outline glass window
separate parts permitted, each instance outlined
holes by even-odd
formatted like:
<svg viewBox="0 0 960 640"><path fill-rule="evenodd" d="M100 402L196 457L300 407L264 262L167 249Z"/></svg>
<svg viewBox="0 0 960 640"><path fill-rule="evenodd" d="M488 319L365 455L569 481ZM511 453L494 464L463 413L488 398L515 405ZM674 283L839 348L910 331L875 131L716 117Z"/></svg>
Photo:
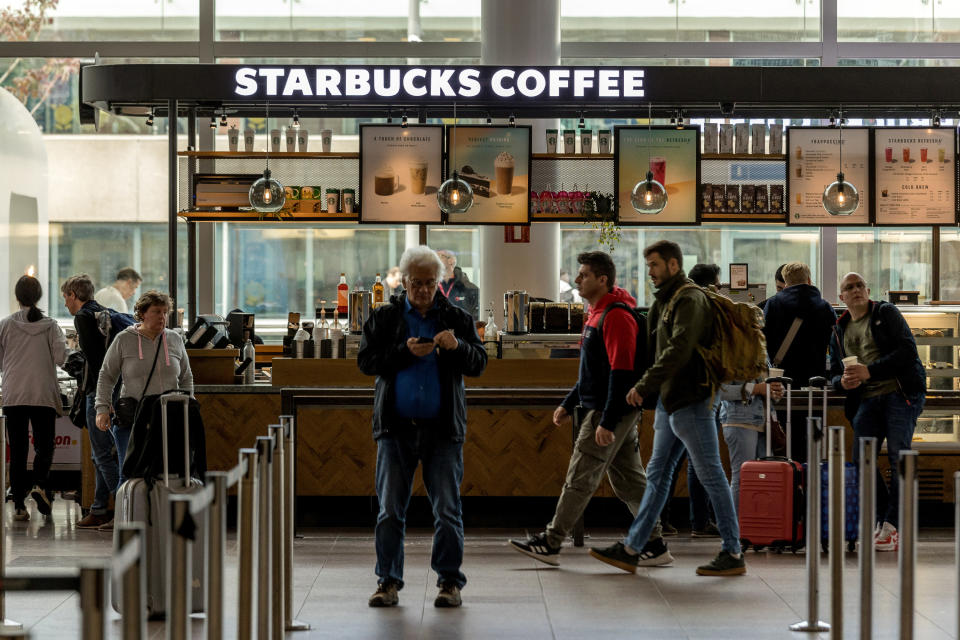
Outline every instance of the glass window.
<svg viewBox="0 0 960 640"><path fill-rule="evenodd" d="M304 41L323 42L388 41L392 42L423 41L435 42L480 41L480 0L434 0L411 3L394 0L372 0L360 3L344 3L327 0L234 0L216 4L216 19L217 39L223 41ZM411 15L407 12L412 7L417 13Z"/></svg>
<svg viewBox="0 0 960 640"><path fill-rule="evenodd" d="M40 16L42 27L36 40L79 41L174 41L197 40L199 36L199 0L61 0L45 12L30 8L31 15ZM45 3L31 3L37 5Z"/></svg>
<svg viewBox="0 0 960 640"><path fill-rule="evenodd" d="M941 228L940 289L940 299L950 301L960 301L960 230L955 229Z"/></svg>
<svg viewBox="0 0 960 640"><path fill-rule="evenodd" d="M806 41L819 39L820 0L748 0L738 3L719 3L708 0L653 0L641 3L623 1L598 3L587 0L561 0L561 37L563 41L597 42L606 41L688 41L703 42L726 41L752 42L761 41Z"/></svg>
<svg viewBox="0 0 960 640"><path fill-rule="evenodd" d="M960 39L960 3L938 0L837 0L838 24L838 41L890 42L926 42L947 41L954 42Z"/></svg>
<svg viewBox="0 0 960 640"><path fill-rule="evenodd" d="M61 283L71 276L82 273L89 274L97 289L113 284L118 270L130 266L141 274L143 282L128 305L131 309L136 297L152 288L169 294L168 263L168 229L165 223L125 223L51 222L49 226L49 276L46 282L51 317L68 320L70 316L65 308L59 292ZM185 309L187 301L187 236L185 223L178 226L178 258L177 263L178 287L177 306Z"/></svg>
<svg viewBox="0 0 960 640"><path fill-rule="evenodd" d="M445 250L453 254L456 259L455 269L459 268L468 281L478 287L481 286L479 262L480 258L479 239L479 227L471 227L445 226L445 227L428 227L427 244L435 250Z"/></svg>
<svg viewBox="0 0 960 640"><path fill-rule="evenodd" d="M839 279L849 272L857 272L865 278L871 291L871 298L875 300L886 300L890 290L919 290L921 303L930 300L932 292L932 232L930 228L857 228L838 230L837 263Z"/></svg>
<svg viewBox="0 0 960 640"><path fill-rule="evenodd" d="M312 319L322 299L330 306L335 299L340 273L345 273L350 288L370 289L378 272L385 278L390 267L396 265L404 248L404 228L367 225L335 225L307 228L284 224L257 224L217 223L216 286L217 313L223 315L236 308L255 313L262 319L283 319L290 311L303 313L303 319Z"/></svg>
<svg viewBox="0 0 960 640"><path fill-rule="evenodd" d="M643 248L663 238L678 243L684 253L684 269L688 271L696 263L716 263L721 268L721 281L727 282L729 263L748 263L750 284L766 283L768 296L775 292L774 275L778 265L791 261L800 261L810 265L814 282L818 283L820 237L819 231L776 227L760 229L741 226L731 227L623 229L622 240L611 254L617 267L617 283L636 297L639 305L648 306L653 302L653 290L646 275ZM563 225L562 232L561 267L574 275L579 269L575 256L584 251L610 249L598 245L596 233L581 226Z"/></svg>

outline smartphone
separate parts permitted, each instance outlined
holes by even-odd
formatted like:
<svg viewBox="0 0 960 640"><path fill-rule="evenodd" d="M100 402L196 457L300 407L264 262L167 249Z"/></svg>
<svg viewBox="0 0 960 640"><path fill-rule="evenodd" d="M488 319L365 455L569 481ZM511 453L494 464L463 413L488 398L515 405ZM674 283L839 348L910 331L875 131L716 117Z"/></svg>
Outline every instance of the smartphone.
<svg viewBox="0 0 960 640"><path fill-rule="evenodd" d="M417 340L417 344L422 344L433 343L434 339L433 338L425 337L419 337Z"/></svg>

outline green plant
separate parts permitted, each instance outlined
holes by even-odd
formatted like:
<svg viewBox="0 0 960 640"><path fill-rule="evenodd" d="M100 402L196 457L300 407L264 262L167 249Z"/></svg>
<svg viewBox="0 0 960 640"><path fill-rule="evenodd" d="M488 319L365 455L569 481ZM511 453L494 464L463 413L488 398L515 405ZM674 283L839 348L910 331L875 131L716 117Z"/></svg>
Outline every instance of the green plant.
<svg viewBox="0 0 960 640"><path fill-rule="evenodd" d="M599 232L598 244L602 247L607 247L612 254L622 239L622 229L617 221L613 201L613 195L596 192L589 192L583 204L582 211L587 223L595 230Z"/></svg>

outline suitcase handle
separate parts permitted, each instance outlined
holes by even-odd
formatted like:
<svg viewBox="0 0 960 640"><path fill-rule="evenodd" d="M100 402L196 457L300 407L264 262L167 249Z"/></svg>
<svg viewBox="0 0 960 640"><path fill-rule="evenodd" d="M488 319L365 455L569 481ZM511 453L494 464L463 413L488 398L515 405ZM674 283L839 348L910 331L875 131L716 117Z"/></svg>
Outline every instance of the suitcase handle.
<svg viewBox="0 0 960 640"><path fill-rule="evenodd" d="M183 404L184 452L184 467L183 478L184 488L190 488L190 455L189 432L189 403L191 398L188 392L181 390L175 390L160 396L161 410L162 450L164 474L164 483L169 489L168 429L167 405L171 402Z"/></svg>
<svg viewBox="0 0 960 640"><path fill-rule="evenodd" d="M769 458L772 454L772 441L770 433L769 414L773 409L770 399L769 384L774 383L779 383L783 385L785 389L786 405L786 424L785 435L787 451L787 459L791 459L792 449L792 423L791 416L792 410L791 389L792 379L785 376L780 376L776 377L769 377L764 380L767 385L767 409L766 430L767 452Z"/></svg>

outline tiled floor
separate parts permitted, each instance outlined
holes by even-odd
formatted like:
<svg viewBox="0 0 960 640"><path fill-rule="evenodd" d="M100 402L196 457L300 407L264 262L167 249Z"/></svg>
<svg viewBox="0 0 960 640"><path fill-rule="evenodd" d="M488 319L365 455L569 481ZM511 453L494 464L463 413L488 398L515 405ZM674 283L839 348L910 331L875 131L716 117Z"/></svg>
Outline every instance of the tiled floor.
<svg viewBox="0 0 960 640"><path fill-rule="evenodd" d="M411 531L406 550L406 585L398 608L384 610L369 609L365 601L375 587L372 530L312 530L295 543L295 616L313 625L310 631L287 635L292 638L544 638L764 639L818 636L792 633L786 627L804 617L806 603L803 555L749 552L747 576L731 578L696 577L695 567L716 553L717 541L676 537L668 543L677 559L673 567L641 569L636 576L623 573L590 559L585 549L565 548L559 568L551 568L511 551L505 540L524 532L508 530L467 531L465 569L469 582L463 593L464 606L457 610L434 609L435 577L429 569L431 542L429 531ZM8 504L8 572L13 575L47 572L74 566L77 561L110 555L111 535L75 529L76 509L58 501L52 522L45 525L35 511L31 523L11 523ZM951 530L922 531L918 555L915 637L921 640L954 638L958 597ZM78 596L68 593L12 593L7 596L7 617L26 624L35 640L79 637ZM898 587L896 554L877 554L874 638L898 637ZM844 577L845 635L857 638L859 617L857 557L847 556ZM236 537L229 538L226 638L236 637ZM830 619L829 569L824 555L821 576L821 618ZM615 531L593 531L589 544L607 544L617 536ZM163 638L163 623L150 623L150 638ZM203 621L193 622L194 638L204 638ZM118 616L113 613L112 637L120 638Z"/></svg>

